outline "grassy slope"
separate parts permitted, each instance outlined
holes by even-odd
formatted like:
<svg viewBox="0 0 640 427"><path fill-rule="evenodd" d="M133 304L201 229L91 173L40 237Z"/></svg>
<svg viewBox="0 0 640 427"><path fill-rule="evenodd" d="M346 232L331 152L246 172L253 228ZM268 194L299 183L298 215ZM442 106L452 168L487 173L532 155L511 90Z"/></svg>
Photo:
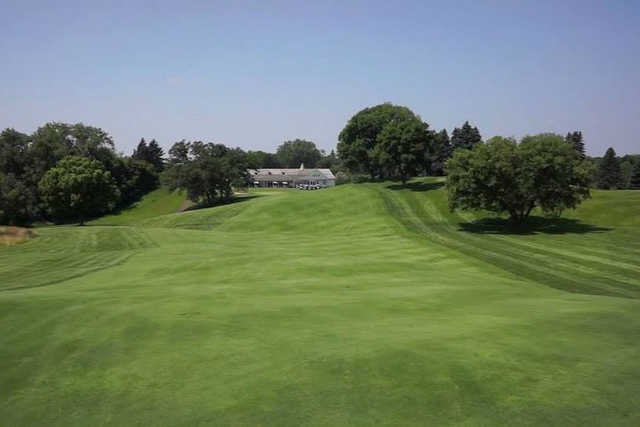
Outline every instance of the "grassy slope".
<svg viewBox="0 0 640 427"><path fill-rule="evenodd" d="M637 220L640 203L634 194L619 192L598 193L575 214L584 221L518 235L495 233L490 227L463 231L465 221L478 215L448 213L442 189L432 182L394 191L384 184L345 186L323 191L274 193L218 208L143 219L132 215L136 227L56 227L39 229L40 237L17 247L0 248L0 420L7 425L183 424L282 425L460 424L469 425L638 425L640 421L640 299L640 238ZM602 215L614 205L615 215Z"/></svg>
<svg viewBox="0 0 640 427"><path fill-rule="evenodd" d="M160 215L178 212L185 200L185 194L181 192L170 192L165 188L160 188L147 194L138 202L132 206L112 215L108 215L90 222L91 225L134 225L146 219Z"/></svg>

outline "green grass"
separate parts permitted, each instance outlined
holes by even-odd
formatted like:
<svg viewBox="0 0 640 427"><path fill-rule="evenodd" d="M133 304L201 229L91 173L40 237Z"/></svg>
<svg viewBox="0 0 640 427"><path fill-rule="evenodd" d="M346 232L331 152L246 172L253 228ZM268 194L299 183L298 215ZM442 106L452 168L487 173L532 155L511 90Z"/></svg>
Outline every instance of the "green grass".
<svg viewBox="0 0 640 427"><path fill-rule="evenodd" d="M240 203L177 214L157 215L141 206L104 222L120 226L52 227L38 228L38 237L20 245L0 248L0 425L527 425L590 425L637 426L640 422L640 199L632 192L600 192L564 220L540 221L527 229L506 233L492 222L473 223L482 213L448 213L442 184L432 178L404 188L386 183L350 185L319 191L262 192Z"/></svg>
<svg viewBox="0 0 640 427"><path fill-rule="evenodd" d="M147 194L138 202L127 208L115 214L105 216L88 223L92 225L134 225L146 219L160 215L178 212L185 202L186 198L185 194L179 191L171 192L165 188L160 188Z"/></svg>

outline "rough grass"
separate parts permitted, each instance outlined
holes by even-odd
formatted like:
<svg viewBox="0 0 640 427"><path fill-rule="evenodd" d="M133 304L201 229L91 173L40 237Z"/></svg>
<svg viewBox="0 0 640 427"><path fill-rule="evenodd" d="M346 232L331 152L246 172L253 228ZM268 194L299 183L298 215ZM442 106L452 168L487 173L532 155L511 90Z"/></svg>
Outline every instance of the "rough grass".
<svg viewBox="0 0 640 427"><path fill-rule="evenodd" d="M446 208L445 194L436 179L404 187L386 183L342 186L326 190L269 192L242 202L210 209L140 219L132 214L131 226L53 227L38 229L40 237L18 246L0 248L0 425L545 425L593 425L634 426L640 424L640 242L637 223L627 218L639 214L640 204L627 192L598 192L568 219L551 222L541 219L528 229L505 232L498 222L478 213L450 214Z"/></svg>

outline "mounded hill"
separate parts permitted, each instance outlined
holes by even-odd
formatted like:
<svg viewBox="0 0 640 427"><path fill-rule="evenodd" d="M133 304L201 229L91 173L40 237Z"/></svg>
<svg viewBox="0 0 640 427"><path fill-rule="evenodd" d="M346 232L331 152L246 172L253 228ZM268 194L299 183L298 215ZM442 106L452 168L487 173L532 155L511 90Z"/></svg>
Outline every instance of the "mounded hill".
<svg viewBox="0 0 640 427"><path fill-rule="evenodd" d="M449 213L441 181L433 179L412 182L407 188L388 183L348 185L320 191L263 192L226 206L158 216L133 209L121 215L119 226L53 227L38 229L39 237L16 246L0 248L0 417L6 425L178 424L285 425L425 425L566 425L571 424L636 425L640 424L640 346L637 333L640 329L640 233L637 222L640 200L628 191L597 192L575 212L554 221L538 219L527 229L507 231L501 221L481 213Z"/></svg>
<svg viewBox="0 0 640 427"><path fill-rule="evenodd" d="M144 220L160 215L178 212L186 203L186 197L184 193L179 191L171 192L165 188L159 188L147 194L138 202L127 208L114 214L107 215L92 221L88 224L95 225L135 225Z"/></svg>

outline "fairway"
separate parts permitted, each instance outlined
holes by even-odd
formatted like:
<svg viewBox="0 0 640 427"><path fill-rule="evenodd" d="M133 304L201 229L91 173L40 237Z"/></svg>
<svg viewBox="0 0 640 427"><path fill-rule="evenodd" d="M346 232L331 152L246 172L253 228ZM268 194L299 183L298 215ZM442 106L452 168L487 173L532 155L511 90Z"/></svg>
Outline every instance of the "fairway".
<svg viewBox="0 0 640 427"><path fill-rule="evenodd" d="M485 213L449 213L442 179L417 179L404 186L394 183L349 184L318 191L264 191L225 206L177 213L185 197L158 189L130 210L80 226L38 227L37 236L23 243L0 248L0 426L192 425L395 425L585 425L640 426L640 191L598 191L577 210L553 221L534 217L530 228L508 233L499 219L485 220Z"/></svg>

